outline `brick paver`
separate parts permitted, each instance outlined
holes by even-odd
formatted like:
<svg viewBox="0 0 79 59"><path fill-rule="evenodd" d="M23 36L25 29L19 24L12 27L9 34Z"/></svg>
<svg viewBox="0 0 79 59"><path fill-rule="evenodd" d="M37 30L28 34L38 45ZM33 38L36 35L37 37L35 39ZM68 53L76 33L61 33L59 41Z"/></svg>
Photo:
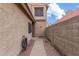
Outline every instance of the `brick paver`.
<svg viewBox="0 0 79 59"><path fill-rule="evenodd" d="M20 53L19 56L29 56L33 47L35 41L33 40L31 40L27 47L28 48L24 51L23 49Z"/></svg>
<svg viewBox="0 0 79 59"><path fill-rule="evenodd" d="M30 55L33 56L46 56L48 54L46 54L43 42L43 40L39 38L38 37L35 41L35 43L33 47Z"/></svg>
<svg viewBox="0 0 79 59"><path fill-rule="evenodd" d="M60 56L60 53L52 46L51 45L49 41L45 38L46 39L43 39L45 51L46 51L47 56Z"/></svg>
<svg viewBox="0 0 79 59"><path fill-rule="evenodd" d="M38 37L34 37L33 40L32 39L29 45L28 44L27 50L24 51L19 54L21 56L59 56L60 55L56 49L52 46L51 46L49 41L45 38Z"/></svg>

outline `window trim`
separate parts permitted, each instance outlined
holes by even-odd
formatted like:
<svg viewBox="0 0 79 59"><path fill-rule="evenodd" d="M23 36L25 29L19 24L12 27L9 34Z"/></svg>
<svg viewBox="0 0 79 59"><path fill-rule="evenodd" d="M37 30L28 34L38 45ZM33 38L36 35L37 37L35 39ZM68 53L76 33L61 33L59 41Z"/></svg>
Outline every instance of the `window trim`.
<svg viewBox="0 0 79 59"><path fill-rule="evenodd" d="M28 33L32 33L32 24L30 23L28 23Z"/></svg>
<svg viewBox="0 0 79 59"><path fill-rule="evenodd" d="M43 17L44 15L44 7L38 7L34 7L34 14L36 17ZM37 8L38 9L42 9L41 13L43 14L36 14L36 10L35 9Z"/></svg>

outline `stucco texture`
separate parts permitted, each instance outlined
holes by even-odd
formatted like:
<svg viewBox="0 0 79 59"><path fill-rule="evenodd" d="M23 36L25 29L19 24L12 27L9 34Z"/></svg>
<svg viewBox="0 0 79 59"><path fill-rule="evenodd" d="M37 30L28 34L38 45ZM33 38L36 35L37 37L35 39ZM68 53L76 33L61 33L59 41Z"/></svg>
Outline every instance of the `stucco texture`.
<svg viewBox="0 0 79 59"><path fill-rule="evenodd" d="M26 17L24 13L23 15L23 12L14 4L0 4L0 55L10 55L15 56L13 55L18 55L21 50L21 45L22 37L23 35L27 36L28 40L28 42L29 42L32 36L32 33L29 34L28 31L28 22L30 22L30 23L32 22L28 19L27 15Z"/></svg>

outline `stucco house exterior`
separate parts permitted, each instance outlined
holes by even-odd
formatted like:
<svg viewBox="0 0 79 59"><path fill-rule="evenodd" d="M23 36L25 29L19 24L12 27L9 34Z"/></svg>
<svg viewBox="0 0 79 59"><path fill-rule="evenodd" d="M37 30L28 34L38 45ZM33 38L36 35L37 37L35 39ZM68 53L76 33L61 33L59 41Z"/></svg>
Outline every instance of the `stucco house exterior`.
<svg viewBox="0 0 79 59"><path fill-rule="evenodd" d="M0 4L0 55L18 55L22 48L21 45L22 37L24 34L26 38L27 36L28 45L33 36L44 36L44 35L43 33L46 26L46 15L47 5L45 4L26 4L28 3L24 4L23 3L21 4L22 3L14 4L7 3L5 4ZM39 12L40 10L40 14Z"/></svg>
<svg viewBox="0 0 79 59"><path fill-rule="evenodd" d="M35 23L35 31L34 36L44 36L44 31L47 25L47 20L46 22L47 16L47 4L41 3L40 4L38 3L34 4L33 2L32 4L28 4L32 13L34 18L36 22Z"/></svg>

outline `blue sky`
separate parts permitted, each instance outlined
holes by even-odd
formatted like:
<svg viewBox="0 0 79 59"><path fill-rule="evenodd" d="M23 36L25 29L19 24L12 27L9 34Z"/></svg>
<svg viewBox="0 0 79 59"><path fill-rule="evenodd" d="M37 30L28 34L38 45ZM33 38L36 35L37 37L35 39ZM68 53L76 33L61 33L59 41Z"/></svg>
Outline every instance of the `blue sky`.
<svg viewBox="0 0 79 59"><path fill-rule="evenodd" d="M49 25L53 24L59 19L61 19L65 14L66 16L66 12L70 10L74 10L78 8L79 8L79 3L50 3L52 4L48 4L47 19L47 21Z"/></svg>

